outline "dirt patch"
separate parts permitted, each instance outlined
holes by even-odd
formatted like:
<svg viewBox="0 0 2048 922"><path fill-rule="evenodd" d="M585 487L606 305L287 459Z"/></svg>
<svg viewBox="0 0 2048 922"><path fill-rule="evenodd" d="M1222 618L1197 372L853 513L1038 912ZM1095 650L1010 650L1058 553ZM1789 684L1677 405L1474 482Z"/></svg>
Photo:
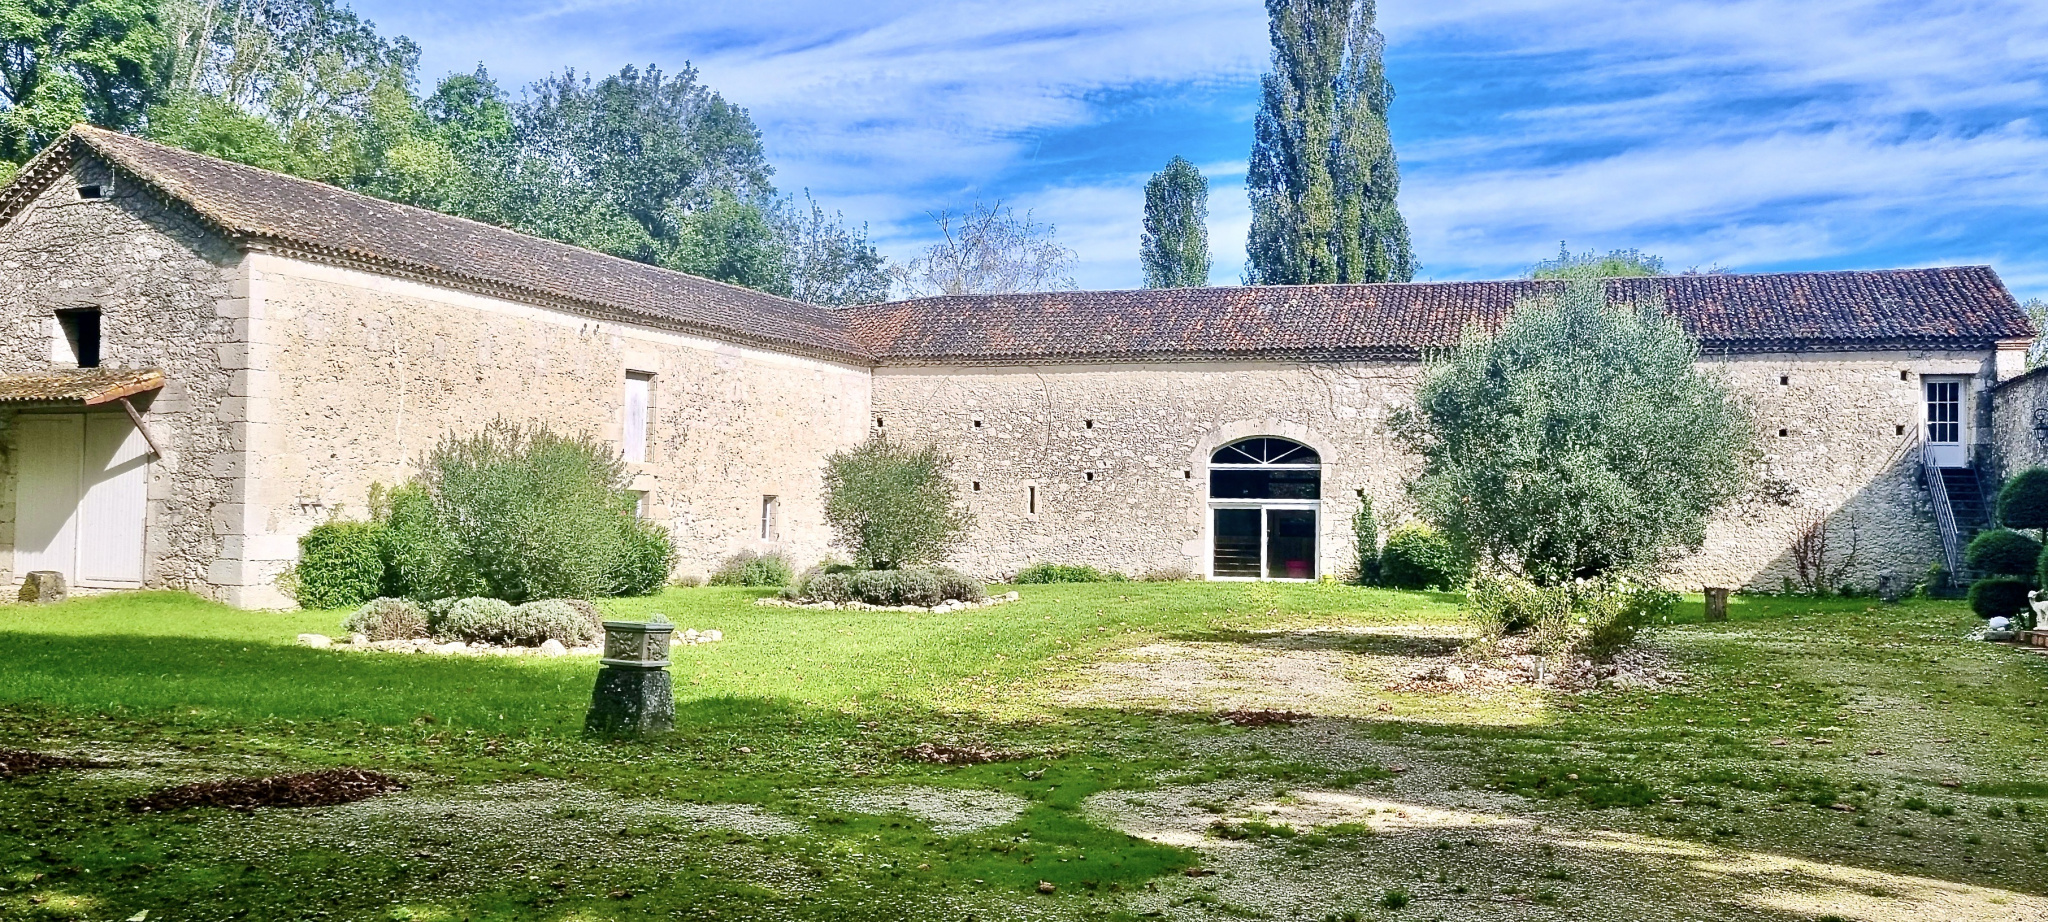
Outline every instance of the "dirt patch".
<svg viewBox="0 0 2048 922"><path fill-rule="evenodd" d="M131 800L128 806L139 812L160 812L197 807L218 807L244 811L262 807L313 807L345 804L408 788L407 784L388 775L359 769L332 769L320 771L244 779L231 779L192 783L162 790Z"/></svg>
<svg viewBox="0 0 2048 922"><path fill-rule="evenodd" d="M1313 715L1289 711L1236 709L1219 713L1218 718L1221 722L1237 726L1255 727L1275 725L1292 725L1313 717Z"/></svg>
<svg viewBox="0 0 2048 922"><path fill-rule="evenodd" d="M52 755L31 750L0 748L0 778L11 778L60 769L105 767L103 763L90 760Z"/></svg>
<svg viewBox="0 0 2048 922"><path fill-rule="evenodd" d="M1588 693L1603 689L1660 691L1683 684L1688 678L1673 668L1668 654L1654 647L1638 644L1619 651L1608 662L1574 656L1562 662L1528 652L1531 639L1527 635L1507 638L1493 655L1430 665L1386 686L1389 691L1448 692L1464 689L1519 686L1545 688L1574 693Z"/></svg>
<svg viewBox="0 0 2048 922"><path fill-rule="evenodd" d="M899 755L906 760L931 764L958 765L970 765L1017 761L1041 757L1046 754L1023 751L1001 750L971 744L956 745L925 742L899 751Z"/></svg>

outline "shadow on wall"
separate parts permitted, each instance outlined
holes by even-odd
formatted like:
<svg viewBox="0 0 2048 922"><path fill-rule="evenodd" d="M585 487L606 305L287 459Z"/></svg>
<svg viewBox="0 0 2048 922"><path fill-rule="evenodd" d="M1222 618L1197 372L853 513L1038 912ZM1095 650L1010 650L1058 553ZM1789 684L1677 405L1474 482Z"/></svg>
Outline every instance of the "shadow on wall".
<svg viewBox="0 0 2048 922"><path fill-rule="evenodd" d="M1839 503L1825 497L1771 491L1768 486L1725 521L1725 563L1711 553L1681 563L1678 588L1692 592L1709 585L1723 585L1749 592L1811 591L1822 584L1835 591L1875 592L1885 571L1906 588L1925 579L1930 565L1944 560L1942 543L1917 451L1895 452L1880 473ZM1739 564L1754 560L1762 564L1746 570Z"/></svg>

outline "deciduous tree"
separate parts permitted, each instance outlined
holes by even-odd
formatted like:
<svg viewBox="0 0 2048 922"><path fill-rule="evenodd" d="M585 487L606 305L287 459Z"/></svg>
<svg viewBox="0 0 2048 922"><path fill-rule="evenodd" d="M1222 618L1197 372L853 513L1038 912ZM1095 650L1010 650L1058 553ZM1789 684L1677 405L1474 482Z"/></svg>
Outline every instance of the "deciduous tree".
<svg viewBox="0 0 2048 922"><path fill-rule="evenodd" d="M1427 366L1413 410L1397 415L1396 427L1424 458L1423 471L1411 487L1420 512L1485 562L1543 584L1612 573L1647 574L1704 541L1707 518L1746 489L1755 453L1756 430L1750 414L1716 372L1698 366L1698 344L1654 302L1609 303L1605 281L1576 278L1519 305L1497 333L1469 330L1460 348Z"/></svg>
<svg viewBox="0 0 2048 922"><path fill-rule="evenodd" d="M1037 223L1028 211L1021 216L1000 203L991 206L978 202L959 215L948 209L931 215L943 239L896 273L896 280L913 296L993 294L1071 290L1077 287L1070 273L1077 254L1057 241L1055 227Z"/></svg>

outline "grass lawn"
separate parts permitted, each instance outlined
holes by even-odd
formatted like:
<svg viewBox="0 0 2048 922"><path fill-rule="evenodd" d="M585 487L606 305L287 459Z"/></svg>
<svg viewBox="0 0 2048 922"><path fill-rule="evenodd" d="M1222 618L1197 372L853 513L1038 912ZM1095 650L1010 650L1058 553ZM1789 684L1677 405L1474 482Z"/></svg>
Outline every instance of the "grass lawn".
<svg viewBox="0 0 2048 922"><path fill-rule="evenodd" d="M755 607L751 590L691 589L609 604L617 616L662 611L681 627L721 628L725 642L675 650L679 732L658 742L607 742L581 736L595 662L353 653L295 647L298 632L335 632L340 613L241 613L176 593L122 593L47 607L0 606L0 745L92 758L105 766L0 780L0 920L147 920L1078 919L2048 919L2048 658L1960 639L1976 620L1958 603L1737 599L1730 624L1701 625L1697 601L1648 645L1688 680L1674 686L1575 695L1524 687L1462 687L1414 680L1457 648L1458 598L1324 586L1114 584L1023 587L1020 604L942 615ZM135 813L126 801L169 784L333 766L367 767L407 778L411 790L338 808ZM1005 750L1018 759L981 765L926 765L903 752L925 742ZM1227 709L1289 710L1310 718L1243 728L1216 719Z"/></svg>

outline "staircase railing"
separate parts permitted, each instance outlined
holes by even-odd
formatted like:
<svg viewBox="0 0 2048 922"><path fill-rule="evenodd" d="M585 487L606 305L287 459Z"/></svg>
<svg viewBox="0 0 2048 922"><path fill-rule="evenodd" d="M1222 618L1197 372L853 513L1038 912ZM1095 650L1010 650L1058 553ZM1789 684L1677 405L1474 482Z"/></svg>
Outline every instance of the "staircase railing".
<svg viewBox="0 0 2048 922"><path fill-rule="evenodd" d="M1955 518L1942 469L1928 461L1923 448L1922 471L1929 492L1942 541L1945 561L1951 580L1958 582L1964 579L1962 551L1959 528Z"/></svg>

